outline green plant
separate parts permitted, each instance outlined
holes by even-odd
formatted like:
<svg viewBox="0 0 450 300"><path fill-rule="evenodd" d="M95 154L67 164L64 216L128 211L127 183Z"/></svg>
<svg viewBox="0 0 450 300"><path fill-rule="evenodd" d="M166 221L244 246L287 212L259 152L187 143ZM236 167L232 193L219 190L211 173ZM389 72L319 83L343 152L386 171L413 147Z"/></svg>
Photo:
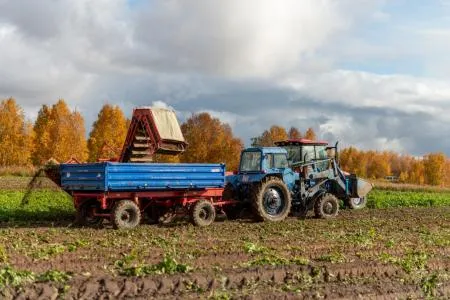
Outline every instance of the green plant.
<svg viewBox="0 0 450 300"><path fill-rule="evenodd" d="M49 270L44 273L39 275L37 278L38 281L47 282L53 282L64 283L70 279L71 279L72 275L72 274L67 272L55 270Z"/></svg>
<svg viewBox="0 0 450 300"><path fill-rule="evenodd" d="M0 246L0 263L6 263L8 261L8 257L7 253L5 249L1 244Z"/></svg>
<svg viewBox="0 0 450 300"><path fill-rule="evenodd" d="M246 242L244 245L244 249L246 253L253 254L264 253L268 252L268 249L266 247L258 245L258 244L250 242Z"/></svg>
<svg viewBox="0 0 450 300"><path fill-rule="evenodd" d="M425 276L421 279L420 286L425 296L429 298L435 296L435 291L437 287L438 283L438 274L436 273L432 273L431 275Z"/></svg>
<svg viewBox="0 0 450 300"><path fill-rule="evenodd" d="M169 255L165 255L162 261L154 265L138 264L131 265L131 262L136 258L130 255L124 257L124 259L116 261L115 265L118 270L120 275L129 276L143 276L151 274L167 274L182 273L186 273L190 272L193 268L186 264L182 264L177 262L173 257Z"/></svg>
<svg viewBox="0 0 450 300"><path fill-rule="evenodd" d="M414 271L420 271L425 269L429 258L429 256L427 253L420 251L409 251L405 256L401 257L397 257L384 253L380 254L379 259L384 263L391 263L399 266L408 274Z"/></svg>
<svg viewBox="0 0 450 300"><path fill-rule="evenodd" d="M343 253L339 252L331 252L333 253L323 255L316 259L319 261L328 262L329 262L333 264L339 263L343 263L347 261L347 259L345 255Z"/></svg>
<svg viewBox="0 0 450 300"><path fill-rule="evenodd" d="M18 271L7 265L7 266L4 267L0 269L0 287L9 286L17 286L21 285L25 283L33 282L35 279L35 275L33 272L29 271Z"/></svg>
<svg viewBox="0 0 450 300"><path fill-rule="evenodd" d="M442 206L450 206L450 191L446 190L444 192L430 191L432 190L423 191L417 190L413 191L409 190L404 191L402 190L383 190L375 189L368 194L368 201L367 206L370 208L379 208L402 207L419 207Z"/></svg>

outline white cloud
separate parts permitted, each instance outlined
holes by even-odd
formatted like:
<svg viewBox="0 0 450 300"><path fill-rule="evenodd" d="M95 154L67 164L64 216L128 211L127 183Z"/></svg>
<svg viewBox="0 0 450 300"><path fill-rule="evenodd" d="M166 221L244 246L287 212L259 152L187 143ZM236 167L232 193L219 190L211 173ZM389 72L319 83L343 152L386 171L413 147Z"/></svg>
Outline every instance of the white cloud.
<svg viewBox="0 0 450 300"><path fill-rule="evenodd" d="M424 113L432 115L437 114L443 109L450 110L450 87L446 81L399 75L381 75L355 71L338 70L327 73L313 75L307 74L302 74L282 80L280 84L293 89L299 93L299 98L306 97L313 98L316 102L331 103L337 103L351 107L358 107L391 109L408 113Z"/></svg>
<svg viewBox="0 0 450 300"><path fill-rule="evenodd" d="M153 104L175 108L184 119L194 112L205 111L232 125L235 132L247 139L273 124L306 128L313 125L324 138L336 139L365 148L393 149L418 153L441 147L450 153L450 146L436 132L450 130L450 122L446 117L450 112L449 64L445 61L450 45L443 37L447 35L449 29L431 24L426 28L417 23L398 24L396 12L385 10L385 0L285 0L281 5L279 0L202 0L194 1L172 0L154 0L130 7L128 0L40 0L0 0L0 97L15 96L27 112L27 116L34 117L40 105L49 104L62 97L85 114L89 126L103 102L119 104L129 117L133 106ZM345 70L346 64L357 70L362 65L376 68L387 61L396 65L381 75L363 71ZM421 77L397 72L395 68L404 57L408 59L403 70L416 65L418 70L425 70ZM430 74L441 78L426 77Z"/></svg>

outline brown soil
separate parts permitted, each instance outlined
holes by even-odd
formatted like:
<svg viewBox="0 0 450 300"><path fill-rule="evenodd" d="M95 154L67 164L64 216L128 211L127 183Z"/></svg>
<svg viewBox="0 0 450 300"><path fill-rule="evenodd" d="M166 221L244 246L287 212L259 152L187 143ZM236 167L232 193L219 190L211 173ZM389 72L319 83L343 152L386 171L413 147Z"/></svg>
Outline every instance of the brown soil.
<svg viewBox="0 0 450 300"><path fill-rule="evenodd" d="M198 228L184 222L165 227L144 225L132 231L117 231L110 229L75 228L64 223L58 227L40 223L18 228L0 228L0 271L8 265L15 270L33 271L37 276L51 270L72 274L67 281L32 282L3 288L0 297L6 299L63 299L186 298L302 299L318 298L335 299L400 299L404 298L419 299L428 296L444 299L450 297L450 207L432 208L345 211L335 220L306 219L300 220L293 218L281 223L260 223L233 221L217 222L210 227ZM178 273L167 274L160 268L156 270L163 274L138 273L142 268L157 265L165 256L193 269L186 274ZM126 271L133 267L138 276L125 276ZM0 274L0 283L4 280Z"/></svg>

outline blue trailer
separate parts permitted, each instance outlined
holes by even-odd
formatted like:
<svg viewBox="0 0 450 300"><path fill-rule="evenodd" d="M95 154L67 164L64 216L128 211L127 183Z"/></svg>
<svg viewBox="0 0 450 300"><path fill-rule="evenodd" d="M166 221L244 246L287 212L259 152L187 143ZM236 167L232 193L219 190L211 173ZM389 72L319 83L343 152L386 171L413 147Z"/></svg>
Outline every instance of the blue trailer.
<svg viewBox="0 0 450 300"><path fill-rule="evenodd" d="M214 220L217 210L221 210L223 206L233 204L234 200L222 198L225 182L225 164L178 164L156 163L125 163L103 162L104 163L80 164L61 164L60 169L61 187L72 195L77 213L77 219L81 224L93 225L101 223L105 218L110 220L115 228L132 228L138 225L145 215L150 221L166 223L181 214L188 214L195 225L203 226L211 224Z"/></svg>

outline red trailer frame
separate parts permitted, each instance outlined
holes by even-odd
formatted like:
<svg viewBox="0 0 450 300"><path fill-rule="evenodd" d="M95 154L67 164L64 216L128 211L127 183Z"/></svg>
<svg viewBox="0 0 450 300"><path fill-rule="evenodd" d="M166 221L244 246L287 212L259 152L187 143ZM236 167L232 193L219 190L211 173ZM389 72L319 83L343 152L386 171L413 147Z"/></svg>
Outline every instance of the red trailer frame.
<svg viewBox="0 0 450 300"><path fill-rule="evenodd" d="M202 200L206 200L217 210L221 210L225 206L238 204L237 200L223 199L224 188L207 188L199 190L173 190L169 191L165 190L161 191L153 190L155 191L111 192L72 192L73 199L75 208L77 212L77 219L86 218L83 208L85 204L89 203L90 207L88 212L88 217L98 220L107 219L112 220L114 216L114 206L123 200L129 200L135 203L142 214L148 211L152 208L158 208L167 210L171 210L177 215L186 215L191 213L195 204Z"/></svg>

